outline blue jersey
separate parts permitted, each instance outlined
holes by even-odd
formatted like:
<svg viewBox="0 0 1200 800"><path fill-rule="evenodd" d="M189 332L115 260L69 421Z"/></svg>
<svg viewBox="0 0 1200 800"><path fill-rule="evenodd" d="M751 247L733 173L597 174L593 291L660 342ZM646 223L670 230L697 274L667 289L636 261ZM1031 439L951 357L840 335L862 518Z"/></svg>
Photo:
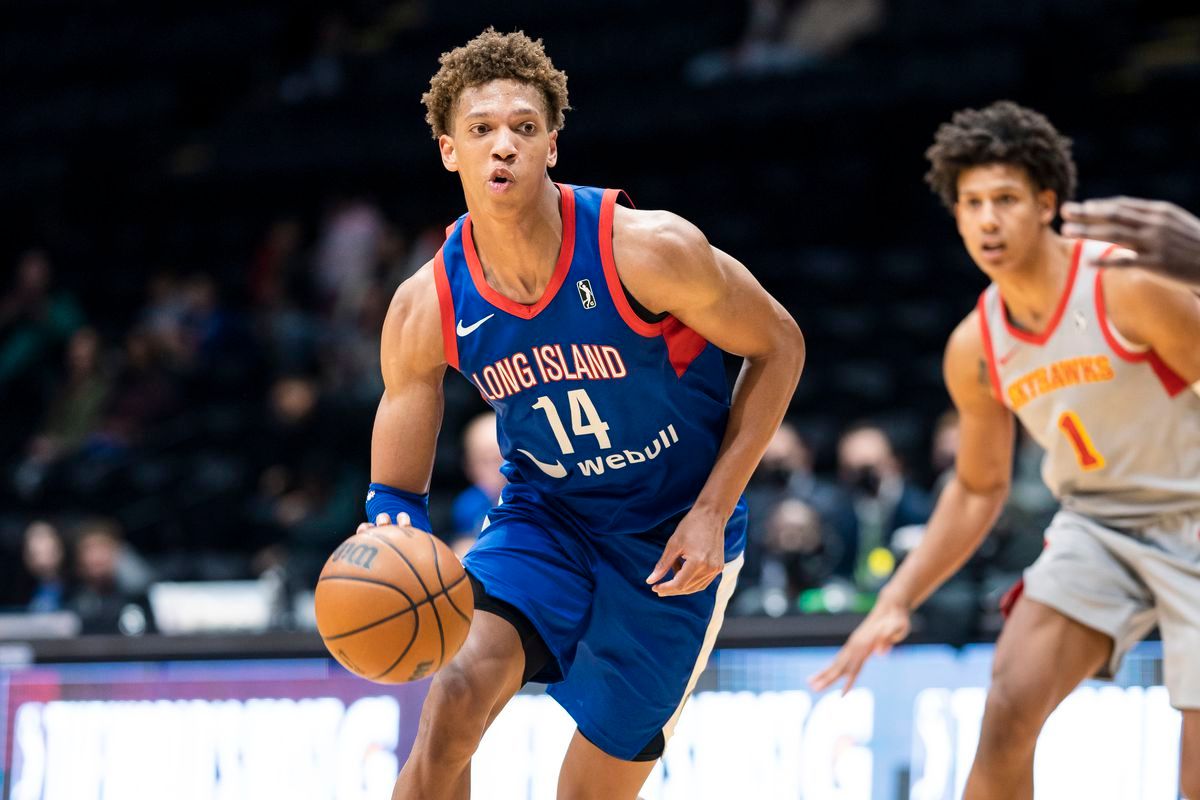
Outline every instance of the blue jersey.
<svg viewBox="0 0 1200 800"><path fill-rule="evenodd" d="M730 399L721 351L672 316L651 324L635 314L620 282L613 257L612 226L618 191L561 185L562 245L552 278L539 302L527 306L505 298L487 284L473 241L469 214L454 223L434 262L447 362L473 383L497 414L499 443L506 462L503 470L513 488L601 535L644 533L690 508L710 474L726 429Z"/></svg>

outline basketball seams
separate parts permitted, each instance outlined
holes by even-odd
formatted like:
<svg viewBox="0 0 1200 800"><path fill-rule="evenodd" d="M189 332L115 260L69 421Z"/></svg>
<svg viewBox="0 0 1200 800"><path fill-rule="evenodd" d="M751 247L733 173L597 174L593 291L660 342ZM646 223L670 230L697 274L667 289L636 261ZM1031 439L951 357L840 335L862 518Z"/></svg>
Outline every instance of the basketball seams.
<svg viewBox="0 0 1200 800"><path fill-rule="evenodd" d="M436 544L433 545L434 563L438 581L442 588L442 594L446 597L454 611L465 621L470 623L470 618L463 611L459 609L449 591L450 587L446 587L440 568L440 561L437 550ZM460 580L455 582L455 586L462 581Z"/></svg>
<svg viewBox="0 0 1200 800"><path fill-rule="evenodd" d="M369 530L362 534L383 543L405 562L425 593L428 600L432 600L431 594L419 572L404 553L390 541ZM431 603L439 633L440 649L437 669L441 667L444 662L445 646L445 634L440 615L435 604ZM436 543L432 541L432 534L424 534L430 537L431 543L435 550L435 560L436 558Z"/></svg>
<svg viewBox="0 0 1200 800"><path fill-rule="evenodd" d="M369 680L379 681L395 669L405 659L412 647L416 642L418 637L420 625L420 613L414 615L415 617L413 630L410 636L410 640L403 650L397 657L389 667Z"/></svg>
<svg viewBox="0 0 1200 800"><path fill-rule="evenodd" d="M365 631L373 627L390 621L417 609L422 605L430 604L444 593L449 598L449 591L468 579L465 574L442 591L432 596L427 595L425 599L415 602L402 590L391 584L372 579L349 576L326 576L319 578L318 582L337 580L361 582L387 587L403 595L410 604L407 608L369 623L359 628L337 634L321 637L328 641L332 641ZM419 615L416 616L417 623L415 627L419 628Z"/></svg>

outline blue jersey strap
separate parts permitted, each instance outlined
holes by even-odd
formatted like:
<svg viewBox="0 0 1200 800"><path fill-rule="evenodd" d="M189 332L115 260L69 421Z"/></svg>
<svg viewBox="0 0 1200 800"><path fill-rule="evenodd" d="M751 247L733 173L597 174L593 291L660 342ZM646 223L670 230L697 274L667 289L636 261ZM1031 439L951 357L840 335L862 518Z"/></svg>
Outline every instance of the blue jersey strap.
<svg viewBox="0 0 1200 800"><path fill-rule="evenodd" d="M405 491L380 483L370 483L365 505L367 520L373 524L381 513L387 513L394 522L400 512L408 515L413 526L428 532L433 532L428 513L428 494L417 494Z"/></svg>

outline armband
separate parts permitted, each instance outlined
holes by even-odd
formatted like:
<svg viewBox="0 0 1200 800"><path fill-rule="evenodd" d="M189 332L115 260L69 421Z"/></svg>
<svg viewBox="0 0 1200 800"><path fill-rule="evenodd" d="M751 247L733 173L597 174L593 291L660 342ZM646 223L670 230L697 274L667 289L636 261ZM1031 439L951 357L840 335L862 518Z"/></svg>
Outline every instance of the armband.
<svg viewBox="0 0 1200 800"><path fill-rule="evenodd" d="M394 521L401 512L409 516L412 526L432 533L432 528L428 513L428 494L417 494L405 491L380 483L371 483L366 497L365 508L368 521L373 524L380 514L385 513Z"/></svg>

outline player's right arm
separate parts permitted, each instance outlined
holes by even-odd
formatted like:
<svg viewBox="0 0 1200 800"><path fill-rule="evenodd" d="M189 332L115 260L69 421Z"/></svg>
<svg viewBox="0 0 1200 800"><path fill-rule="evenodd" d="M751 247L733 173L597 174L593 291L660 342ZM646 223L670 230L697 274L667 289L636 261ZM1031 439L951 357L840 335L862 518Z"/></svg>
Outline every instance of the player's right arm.
<svg viewBox="0 0 1200 800"><path fill-rule="evenodd" d="M814 689L823 690L844 676L848 692L867 658L873 653L885 652L908 635L911 612L962 566L980 545L1000 512L1009 491L1013 455L1014 415L993 396L977 310L967 317L950 337L944 356L944 374L947 387L960 416L960 443L954 475L940 496L920 544L907 557L879 595L876 604L829 666L809 680Z"/></svg>
<svg viewBox="0 0 1200 800"><path fill-rule="evenodd" d="M443 379L447 364L441 332L441 319L434 281L433 262L429 262L398 288L391 302L382 330L380 360L384 389L377 411L371 441L371 482L414 495L423 495L428 492L438 434L443 416ZM377 525L395 522L394 516L381 513L369 522Z"/></svg>

